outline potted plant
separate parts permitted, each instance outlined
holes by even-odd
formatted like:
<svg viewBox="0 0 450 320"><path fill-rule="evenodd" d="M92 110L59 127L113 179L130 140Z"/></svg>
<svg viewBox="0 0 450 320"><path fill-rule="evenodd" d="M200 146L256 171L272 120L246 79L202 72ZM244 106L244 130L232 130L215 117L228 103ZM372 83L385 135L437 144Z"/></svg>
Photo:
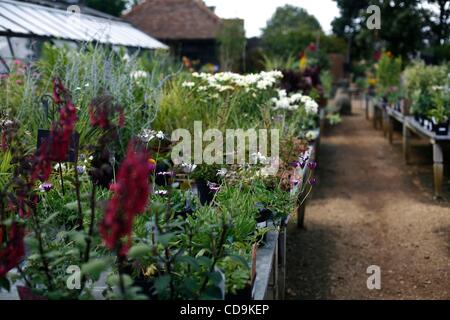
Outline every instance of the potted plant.
<svg viewBox="0 0 450 320"><path fill-rule="evenodd" d="M220 178L218 174L219 170L221 170L221 166L217 165L211 165L203 164L198 166L192 174L192 178L194 178L201 204L206 205L210 204L213 200L217 190L218 185Z"/></svg>
<svg viewBox="0 0 450 320"><path fill-rule="evenodd" d="M434 104L432 108L428 112L427 114L430 119L432 119L428 121L431 123L431 130L435 132L437 136L438 135L448 135L449 131L450 100L444 90L437 89L433 93L432 99Z"/></svg>

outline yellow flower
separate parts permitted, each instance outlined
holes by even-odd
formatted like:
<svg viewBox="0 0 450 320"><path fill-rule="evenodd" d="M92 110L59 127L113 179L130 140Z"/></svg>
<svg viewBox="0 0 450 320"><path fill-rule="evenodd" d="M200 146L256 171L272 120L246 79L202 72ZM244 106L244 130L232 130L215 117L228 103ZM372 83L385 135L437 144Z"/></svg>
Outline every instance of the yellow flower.
<svg viewBox="0 0 450 320"><path fill-rule="evenodd" d="M148 266L145 272L144 271L144 276L148 277L152 277L153 276L157 273L157 269L155 265L153 264L149 266Z"/></svg>
<svg viewBox="0 0 450 320"><path fill-rule="evenodd" d="M300 70L303 71L306 69L307 64L308 60L306 56L307 55L303 55L301 59L300 60Z"/></svg>

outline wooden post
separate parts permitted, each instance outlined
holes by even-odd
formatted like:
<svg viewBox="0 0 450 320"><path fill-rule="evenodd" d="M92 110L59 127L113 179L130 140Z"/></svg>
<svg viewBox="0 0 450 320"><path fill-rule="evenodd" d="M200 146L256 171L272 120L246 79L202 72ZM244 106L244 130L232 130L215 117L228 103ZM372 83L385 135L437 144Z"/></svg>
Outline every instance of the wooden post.
<svg viewBox="0 0 450 320"><path fill-rule="evenodd" d="M302 205L297 208L297 226L299 229L303 229L304 227L305 209L307 200L305 200L305 201Z"/></svg>
<svg viewBox="0 0 450 320"><path fill-rule="evenodd" d="M392 144L393 144L393 137L394 125L394 121L393 117L392 117L388 115L388 135L389 143Z"/></svg>
<svg viewBox="0 0 450 320"><path fill-rule="evenodd" d="M434 164L433 165L434 178L435 198L437 199L442 198L443 180L444 167L443 160L443 152L442 147L438 142L434 141L432 141L433 149L433 160Z"/></svg>
<svg viewBox="0 0 450 320"><path fill-rule="evenodd" d="M369 102L368 95L366 94L364 94L365 104L365 114L366 120L369 120Z"/></svg>
<svg viewBox="0 0 450 320"><path fill-rule="evenodd" d="M407 121L405 118L405 121L403 125L403 150L404 160L406 164L409 164L410 153L411 145L410 146L411 140L411 133L407 125Z"/></svg>
<svg viewBox="0 0 450 320"><path fill-rule="evenodd" d="M286 249L287 231L286 226L282 226L280 230L279 243L278 242L279 258L280 271L279 274L279 294L280 300L284 300L285 298L286 286Z"/></svg>
<svg viewBox="0 0 450 320"><path fill-rule="evenodd" d="M385 108L383 107L381 112L382 114L382 125L383 135L385 138L388 134L389 119L388 121L388 119L389 117Z"/></svg>
<svg viewBox="0 0 450 320"><path fill-rule="evenodd" d="M272 271L272 278L273 282L272 287L272 299L275 300L279 300L279 274L278 255L279 255L278 250L279 250L278 241L276 241L275 250L273 258Z"/></svg>

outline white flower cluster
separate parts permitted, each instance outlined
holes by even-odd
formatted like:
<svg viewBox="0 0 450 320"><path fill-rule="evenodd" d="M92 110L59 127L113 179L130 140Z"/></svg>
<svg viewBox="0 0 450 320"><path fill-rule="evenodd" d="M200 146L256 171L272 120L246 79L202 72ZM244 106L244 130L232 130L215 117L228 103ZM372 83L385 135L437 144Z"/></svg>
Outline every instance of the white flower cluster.
<svg viewBox="0 0 450 320"><path fill-rule="evenodd" d="M317 131L308 131L305 135L305 136L308 141L312 141L317 139L319 134Z"/></svg>
<svg viewBox="0 0 450 320"><path fill-rule="evenodd" d="M303 105L307 114L317 114L319 107L317 103L310 97L299 93L292 94L288 96L285 90L278 90L278 98L273 98L272 101L274 105L275 110L281 109L288 110L298 110Z"/></svg>
<svg viewBox="0 0 450 320"><path fill-rule="evenodd" d="M145 71L139 70L138 70L131 72L130 75L132 79L137 80L144 79L148 77L148 73Z"/></svg>
<svg viewBox="0 0 450 320"><path fill-rule="evenodd" d="M149 129L143 129L141 133L137 136L144 142L148 142L147 143L154 139L155 137L159 140L163 140L166 138L165 134L161 131L157 131L159 132Z"/></svg>
<svg viewBox="0 0 450 320"><path fill-rule="evenodd" d="M245 89L247 93L253 90L266 90L274 87L278 80L282 78L283 74L279 71L272 71L268 72L262 72L258 74L251 74L245 75L229 72L218 73L214 74L206 73L193 73L193 77L201 81L201 85L198 86L197 91L205 91L209 89L220 92L233 91L237 89ZM191 88L196 85L192 82L184 82L181 86Z"/></svg>

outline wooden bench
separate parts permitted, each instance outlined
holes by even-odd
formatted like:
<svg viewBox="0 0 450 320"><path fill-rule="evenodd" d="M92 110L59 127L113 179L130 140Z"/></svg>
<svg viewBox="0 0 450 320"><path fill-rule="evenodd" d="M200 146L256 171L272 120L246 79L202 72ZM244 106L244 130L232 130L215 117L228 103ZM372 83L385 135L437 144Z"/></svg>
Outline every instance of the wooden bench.
<svg viewBox="0 0 450 320"><path fill-rule="evenodd" d="M405 163L410 163L411 137L411 132L429 141L433 148L433 165L434 187L435 198L442 198L444 167L444 163L443 144L450 144L450 134L444 136L440 136L423 128L414 118L413 116L407 116L404 118L403 133L403 150Z"/></svg>

